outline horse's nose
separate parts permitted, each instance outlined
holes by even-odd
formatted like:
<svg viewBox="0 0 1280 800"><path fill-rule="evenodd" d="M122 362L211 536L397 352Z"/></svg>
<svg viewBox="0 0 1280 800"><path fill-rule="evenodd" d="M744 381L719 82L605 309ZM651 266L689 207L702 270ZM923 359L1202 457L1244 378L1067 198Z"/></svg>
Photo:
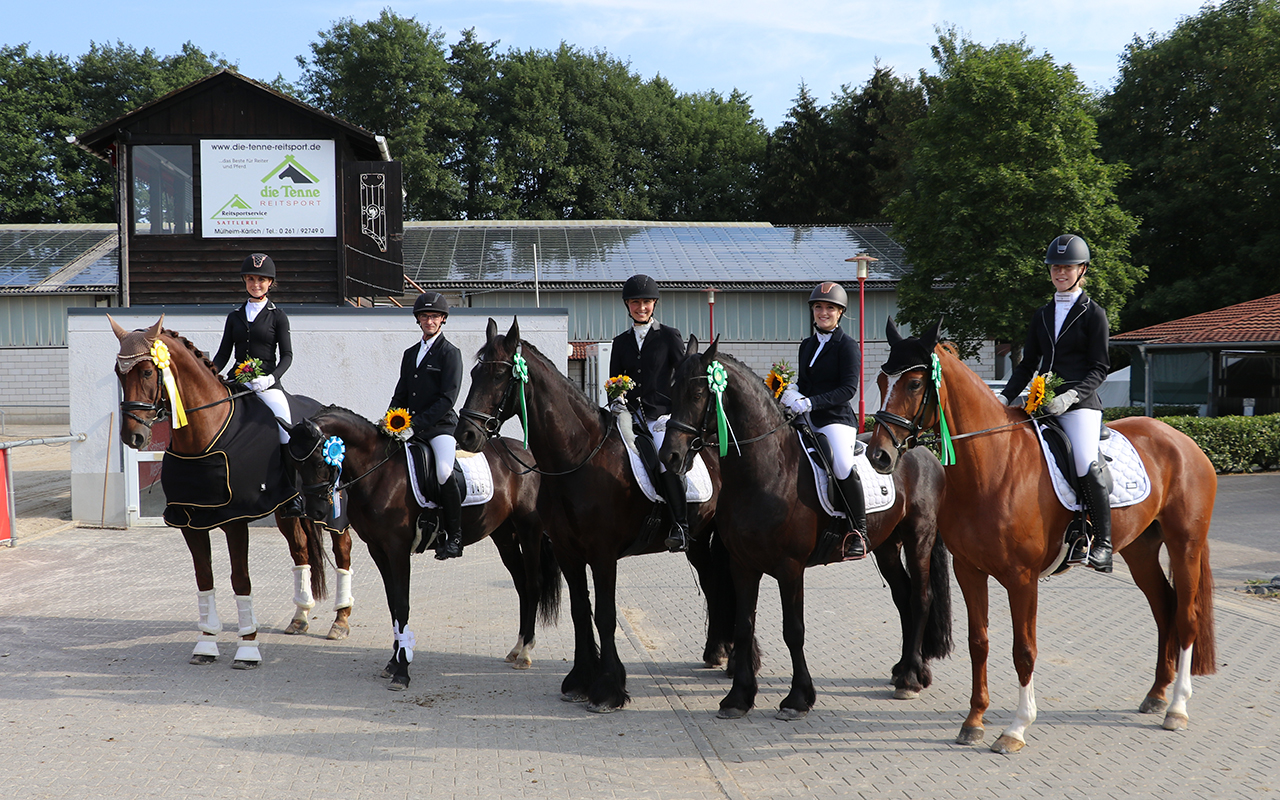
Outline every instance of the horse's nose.
<svg viewBox="0 0 1280 800"><path fill-rule="evenodd" d="M144 435L138 432L133 432L127 436L125 441L126 445L135 450L139 450L146 445L146 443Z"/></svg>
<svg viewBox="0 0 1280 800"><path fill-rule="evenodd" d="M868 459L873 469L882 474L887 474L892 471L893 464L891 454L884 449L879 447L869 447L867 453Z"/></svg>
<svg viewBox="0 0 1280 800"><path fill-rule="evenodd" d="M683 474L683 456L673 451L667 454L664 460L664 463L667 469L677 474Z"/></svg>

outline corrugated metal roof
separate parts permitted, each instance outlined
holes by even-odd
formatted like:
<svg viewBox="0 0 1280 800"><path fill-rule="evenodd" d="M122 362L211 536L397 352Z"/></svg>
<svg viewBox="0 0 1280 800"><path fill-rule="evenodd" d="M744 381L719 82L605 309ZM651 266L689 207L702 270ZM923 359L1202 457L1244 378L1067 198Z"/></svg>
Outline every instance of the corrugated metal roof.
<svg viewBox="0 0 1280 800"><path fill-rule="evenodd" d="M0 225L0 294L25 293L55 294L88 292L97 293L115 292L119 282L116 226L112 224L87 224L83 225Z"/></svg>
<svg viewBox="0 0 1280 800"><path fill-rule="evenodd" d="M1280 342L1280 294L1266 297L1112 336L1111 341L1119 343L1170 345L1175 344L1248 344Z"/></svg>

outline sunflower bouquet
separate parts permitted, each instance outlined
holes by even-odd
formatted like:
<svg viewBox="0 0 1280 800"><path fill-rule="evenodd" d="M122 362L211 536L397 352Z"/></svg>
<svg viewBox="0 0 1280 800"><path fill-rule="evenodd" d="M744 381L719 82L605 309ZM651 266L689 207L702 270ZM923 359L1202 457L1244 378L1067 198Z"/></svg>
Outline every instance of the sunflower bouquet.
<svg viewBox="0 0 1280 800"><path fill-rule="evenodd" d="M413 434L411 426L411 416L407 409L401 408L393 408L388 410L379 423L379 428L383 433L406 442Z"/></svg>
<svg viewBox="0 0 1280 800"><path fill-rule="evenodd" d="M1057 390L1063 382L1061 378L1052 372L1036 375L1032 381L1028 390L1028 394L1025 406L1027 413L1034 417L1040 417L1046 413L1047 407L1055 397Z"/></svg>
<svg viewBox="0 0 1280 800"><path fill-rule="evenodd" d="M263 363L259 358L250 357L236 365L232 372L233 379L239 383L246 384L252 380L263 376Z"/></svg>
<svg viewBox="0 0 1280 800"><path fill-rule="evenodd" d="M775 399L779 398L786 388L795 381L796 372L786 360L773 363L764 380L766 386L772 393Z"/></svg>
<svg viewBox="0 0 1280 800"><path fill-rule="evenodd" d="M636 387L635 381L629 376L623 374L609 378L605 382L605 388L608 399L611 402L621 397Z"/></svg>

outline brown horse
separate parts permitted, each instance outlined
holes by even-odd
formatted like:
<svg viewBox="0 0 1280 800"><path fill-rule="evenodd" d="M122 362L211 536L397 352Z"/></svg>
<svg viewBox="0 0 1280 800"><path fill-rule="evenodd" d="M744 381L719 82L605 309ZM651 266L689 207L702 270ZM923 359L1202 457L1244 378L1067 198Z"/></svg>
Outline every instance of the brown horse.
<svg viewBox="0 0 1280 800"><path fill-rule="evenodd" d="M730 552L736 612L735 652L753 641L760 580L767 573L778 581L782 604L784 637L794 665L791 688L776 717L788 721L805 717L817 698L804 653L804 577L831 519L820 505L816 481L796 434L762 380L747 367L719 350L716 342L700 355L696 338L690 337L687 354L674 373L672 414L660 456L671 470L681 471L695 444L713 437L716 402L709 388L708 368L719 363L728 378L722 394L724 417L743 442L736 453L731 442L728 454L720 460L723 483L716 528ZM943 469L931 452L909 453L895 479L896 497L891 507L868 515L869 542L899 612L903 634L901 659L892 669L896 699L912 699L933 681L928 661L948 655L952 647L950 594L945 549L937 535L937 517L944 486ZM754 705L758 685L753 666L744 658L734 665L733 687L720 704L720 718L744 717Z"/></svg>
<svg viewBox="0 0 1280 800"><path fill-rule="evenodd" d="M995 752L1015 752L1025 747L1024 733L1036 717L1033 677L1036 655L1037 580L1056 562L1072 514L1056 498L1037 437L1024 410L1004 407L982 380L958 359L952 347L937 344L940 323L920 338L902 338L890 319L887 328L890 356L878 379L883 402L869 452L872 463L882 474L893 471L921 431L939 428L943 418L954 443L955 463L947 467L947 490L940 518L940 532L953 557L954 571L967 604L972 678L971 708L956 742L978 744L984 736L983 717L989 703L986 674L988 651L988 576L995 578L1008 592L1014 636L1013 658L1021 686L1015 719L991 747ZM1212 674L1216 669L1211 575L1207 538L1216 490L1216 474L1207 457L1191 439L1157 420L1134 416L1111 424L1134 444L1151 478L1152 492L1142 503L1113 509L1113 541L1153 611L1159 636L1155 680L1140 708L1141 713L1167 712L1162 726L1171 731L1186 728L1192 675ZM1167 552L1172 582L1159 564L1162 544ZM1164 693L1173 684L1172 702Z"/></svg>
<svg viewBox="0 0 1280 800"><path fill-rule="evenodd" d="M150 443L152 426L175 411L162 375L152 357L153 344L163 342L170 357L169 368L189 419L187 424L172 430L169 451L181 457L203 454L227 424L233 408L232 395L205 354L176 332L162 329L163 315L150 329L128 332L112 319L110 324L121 343L116 369L122 388L120 438L126 446L141 450ZM285 633L305 633L315 597L324 598L327 592L320 541L309 521L284 518L276 514L277 527L285 536L294 565L296 613ZM256 644L256 622L252 608L252 589L248 568L248 520L240 519L221 526L225 534L232 568L231 582L240 617L241 643L232 666L239 669L252 669L262 660ZM190 664L209 664L217 660L217 618L209 531L183 526L182 532L195 566L202 631ZM332 533L334 561L339 571L338 606L328 639L345 639L349 633L351 544L349 534ZM237 398L234 403L256 402L252 399Z"/></svg>

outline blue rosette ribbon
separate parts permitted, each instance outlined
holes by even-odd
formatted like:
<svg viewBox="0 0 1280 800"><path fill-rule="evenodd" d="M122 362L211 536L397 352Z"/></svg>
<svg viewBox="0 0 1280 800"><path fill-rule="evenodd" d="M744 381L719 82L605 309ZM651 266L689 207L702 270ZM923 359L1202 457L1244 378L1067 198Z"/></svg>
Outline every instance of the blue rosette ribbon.
<svg viewBox="0 0 1280 800"><path fill-rule="evenodd" d="M717 418L717 433L719 441L719 456L726 457L728 449L728 439L727 422L723 406L723 394L727 386L727 373L720 361L713 361L707 368L707 377L709 389L715 397Z"/></svg>
<svg viewBox="0 0 1280 800"><path fill-rule="evenodd" d="M324 443L321 448L321 452L325 463L330 466L341 466L345 456L345 443L339 436L330 436Z"/></svg>

